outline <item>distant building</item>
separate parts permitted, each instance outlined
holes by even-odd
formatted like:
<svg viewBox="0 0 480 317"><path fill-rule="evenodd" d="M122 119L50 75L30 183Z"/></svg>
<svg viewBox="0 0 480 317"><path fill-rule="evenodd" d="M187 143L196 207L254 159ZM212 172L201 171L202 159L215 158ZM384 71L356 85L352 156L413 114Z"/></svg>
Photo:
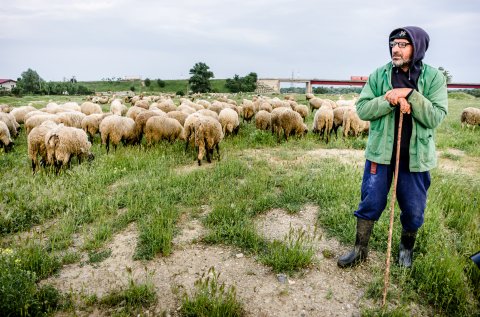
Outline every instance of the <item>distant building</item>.
<svg viewBox="0 0 480 317"><path fill-rule="evenodd" d="M15 81L11 79L0 79L0 90L3 90L10 91L14 88L16 87L16 81Z"/></svg>
<svg viewBox="0 0 480 317"><path fill-rule="evenodd" d="M122 80L126 81L141 80L141 76L124 76L124 79Z"/></svg>

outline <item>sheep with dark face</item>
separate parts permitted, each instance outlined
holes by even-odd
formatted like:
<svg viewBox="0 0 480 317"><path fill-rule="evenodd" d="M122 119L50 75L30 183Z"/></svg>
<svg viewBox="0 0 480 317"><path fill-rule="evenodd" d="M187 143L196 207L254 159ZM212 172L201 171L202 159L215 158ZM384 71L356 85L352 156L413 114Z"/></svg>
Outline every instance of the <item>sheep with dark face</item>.
<svg viewBox="0 0 480 317"><path fill-rule="evenodd" d="M11 149L13 145L13 142L11 138L10 132L5 122L1 121L0 122L0 147L4 149L5 153L9 152Z"/></svg>
<svg viewBox="0 0 480 317"><path fill-rule="evenodd" d="M76 156L80 165L83 159L87 159L90 161L94 159L94 155L91 151L91 144L88 140L87 134L81 129L70 127L66 127L62 123L48 132L45 137L45 142L47 153L47 164L54 164L57 175L61 167L70 167L71 158Z"/></svg>

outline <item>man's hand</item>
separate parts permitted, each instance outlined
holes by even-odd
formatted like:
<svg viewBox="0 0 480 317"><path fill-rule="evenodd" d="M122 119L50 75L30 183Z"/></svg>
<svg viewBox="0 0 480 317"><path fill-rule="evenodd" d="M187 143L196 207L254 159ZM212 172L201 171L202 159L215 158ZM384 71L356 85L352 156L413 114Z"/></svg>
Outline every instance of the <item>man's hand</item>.
<svg viewBox="0 0 480 317"><path fill-rule="evenodd" d="M398 102L400 106L400 110L403 114L404 113L410 114L411 112L411 107L407 100L404 98L400 98L399 97Z"/></svg>
<svg viewBox="0 0 480 317"><path fill-rule="evenodd" d="M386 100L391 104L395 106L399 104L399 99L402 98L406 99L407 95L413 90L410 88L395 88L393 89L388 91L385 95L385 100Z"/></svg>

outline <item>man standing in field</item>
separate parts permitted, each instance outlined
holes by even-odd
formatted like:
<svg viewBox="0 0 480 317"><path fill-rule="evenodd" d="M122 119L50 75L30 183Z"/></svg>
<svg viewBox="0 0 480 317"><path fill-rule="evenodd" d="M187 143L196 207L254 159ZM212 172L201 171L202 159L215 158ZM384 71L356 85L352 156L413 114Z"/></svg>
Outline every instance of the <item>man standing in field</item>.
<svg viewBox="0 0 480 317"><path fill-rule="evenodd" d="M442 121L447 114L448 106L446 79L442 72L422 62L429 44L429 35L421 27L409 26L396 29L390 33L389 42L391 62L379 68L372 73L362 91L356 106L359 117L371 123L367 146L365 151L366 161L361 190L361 201L358 208L354 213L357 218L357 226L355 246L351 252L340 257L337 264L341 267L353 266L365 260L368 253L368 242L375 223L385 208L395 166L397 136L399 123L400 112L403 112L397 191L397 199L401 212L402 231L399 252L399 265L411 268L413 252L417 231L423 224L428 189L430 185L430 177L429 170L436 166L435 140L435 129Z"/></svg>

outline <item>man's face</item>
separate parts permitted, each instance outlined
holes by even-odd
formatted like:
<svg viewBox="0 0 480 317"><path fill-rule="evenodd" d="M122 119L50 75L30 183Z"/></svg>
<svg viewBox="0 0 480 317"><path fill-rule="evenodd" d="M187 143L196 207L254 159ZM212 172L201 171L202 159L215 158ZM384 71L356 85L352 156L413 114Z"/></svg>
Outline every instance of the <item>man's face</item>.
<svg viewBox="0 0 480 317"><path fill-rule="evenodd" d="M394 66L399 67L408 66L410 63L412 58L413 52L413 46L408 40L404 39L396 39L390 43L393 44L392 51L392 62ZM406 43L407 45L403 48L400 47L400 45L405 45L401 43ZM396 43L400 43L399 45Z"/></svg>

